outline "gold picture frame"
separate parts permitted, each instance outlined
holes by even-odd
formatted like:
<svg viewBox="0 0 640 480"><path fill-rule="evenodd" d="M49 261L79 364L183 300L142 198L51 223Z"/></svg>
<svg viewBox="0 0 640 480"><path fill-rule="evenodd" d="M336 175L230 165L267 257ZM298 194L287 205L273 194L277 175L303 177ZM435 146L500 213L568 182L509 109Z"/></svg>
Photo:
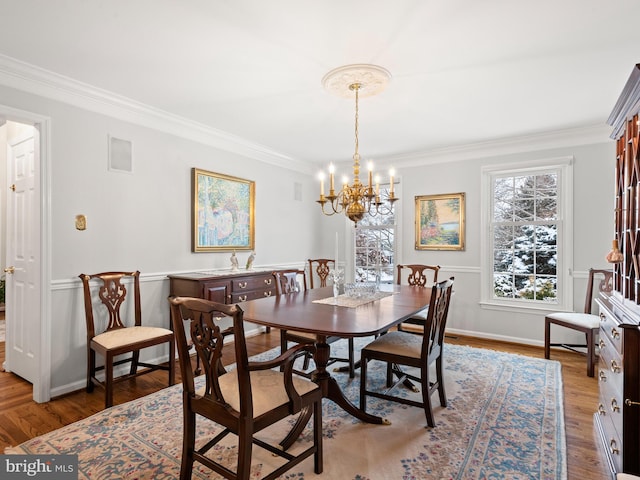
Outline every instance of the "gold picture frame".
<svg viewBox="0 0 640 480"><path fill-rule="evenodd" d="M193 168L192 173L192 252L201 252L254 250L255 242L255 182L235 177Z"/></svg>
<svg viewBox="0 0 640 480"><path fill-rule="evenodd" d="M465 193L415 196L415 250L455 250L460 251L465 249Z"/></svg>

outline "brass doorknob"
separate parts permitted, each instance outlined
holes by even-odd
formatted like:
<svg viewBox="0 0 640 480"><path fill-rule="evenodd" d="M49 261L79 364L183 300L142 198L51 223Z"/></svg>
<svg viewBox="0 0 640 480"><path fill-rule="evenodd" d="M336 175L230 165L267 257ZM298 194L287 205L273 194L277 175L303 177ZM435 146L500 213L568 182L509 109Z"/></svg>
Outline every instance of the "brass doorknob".
<svg viewBox="0 0 640 480"><path fill-rule="evenodd" d="M9 274L13 274L15 272L15 268L14 266L11 266L4 268L4 272Z"/></svg>

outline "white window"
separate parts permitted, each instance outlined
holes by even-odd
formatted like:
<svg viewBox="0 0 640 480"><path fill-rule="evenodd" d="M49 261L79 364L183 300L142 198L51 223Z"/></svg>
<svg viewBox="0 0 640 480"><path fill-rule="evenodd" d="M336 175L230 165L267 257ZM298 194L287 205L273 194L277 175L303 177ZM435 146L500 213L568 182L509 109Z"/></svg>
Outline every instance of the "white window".
<svg viewBox="0 0 640 480"><path fill-rule="evenodd" d="M556 160L497 167L484 167L483 172L484 225L482 231L486 233L483 251L483 299L485 303L536 308L571 308L572 292L569 276L572 260L569 246L572 238L571 229L571 159Z"/></svg>
<svg viewBox="0 0 640 480"><path fill-rule="evenodd" d="M396 213L397 205L390 209L386 199L388 195L388 188L382 188L381 193L384 204L380 206L378 214L372 215L367 214L357 225L355 229L355 263L354 277L356 282L375 282L379 277L380 283L393 283L395 263L396 227Z"/></svg>

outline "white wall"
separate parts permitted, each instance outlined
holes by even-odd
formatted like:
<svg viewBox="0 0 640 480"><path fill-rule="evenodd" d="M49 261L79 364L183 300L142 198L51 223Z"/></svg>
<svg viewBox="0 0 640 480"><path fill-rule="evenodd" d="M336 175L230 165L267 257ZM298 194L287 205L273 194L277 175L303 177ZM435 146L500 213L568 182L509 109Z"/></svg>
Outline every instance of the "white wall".
<svg viewBox="0 0 640 480"><path fill-rule="evenodd" d="M166 299L169 293L168 273L228 267L230 253L191 253L191 171L193 167L256 181L256 266L300 263L314 255L318 246L315 210L315 190L311 176L264 163L165 133L129 123L66 104L0 86L0 104L51 118L52 294L52 390L54 395L73 386L80 388L84 382L86 359L86 337L78 274L121 269L139 269L142 273L143 314L152 324L167 326L169 321ZM108 135L132 141L133 174L118 173L107 170ZM75 230L75 217L78 213L87 215L87 230ZM294 199L294 183L302 184L302 202ZM238 252L240 263L244 263L250 252ZM151 356L167 353L152 351Z"/></svg>
<svg viewBox="0 0 640 480"><path fill-rule="evenodd" d="M544 313L529 313L480 308L480 263L481 225L481 166L521 161L574 156L574 308L580 311L583 307L586 287L586 273L589 268L609 268L604 258L610 249L613 232L614 146L611 142L491 157L416 167L398 169L402 179L402 197L399 203L403 206L402 235L402 263L438 264L444 268L438 277L446 278L453 275L456 279L455 292L448 325L452 331L541 345L544 339ZM466 251L419 251L414 249L414 197L418 195L466 192ZM566 329L552 330L553 337L583 341L583 337L577 337Z"/></svg>
<svg viewBox="0 0 640 480"><path fill-rule="evenodd" d="M195 167L256 181L256 265L274 266L304 263L308 257L334 257L335 233L339 232L341 261L349 249L351 223L342 216L323 217L316 202L318 186L314 176L264 163L180 137L28 93L0 86L0 104L51 118L52 306L52 395L83 387L86 369L86 343L82 301L77 274L116 269L141 269L143 312L151 324L168 325L169 319L166 298L169 292L167 273L228 267L229 253L191 253L191 167ZM450 330L541 345L543 337L543 315L480 309L480 170L482 165L574 155L575 307L581 309L588 267L605 267L604 256L609 249L613 228L613 141L603 143L510 155L483 157L433 164L426 157L423 166L395 166L401 181L400 200L395 206L402 209L400 232L402 243L399 261L442 265L442 276L456 276L455 295L451 311ZM459 252L414 250L414 196L418 195L466 192L466 251ZM132 142L134 173L115 173L107 170L108 134ZM87 215L87 231L77 231L73 224L76 214ZM294 201L294 183L302 184L302 201ZM241 265L249 252L239 252ZM155 351L149 356L161 356L167 352Z"/></svg>

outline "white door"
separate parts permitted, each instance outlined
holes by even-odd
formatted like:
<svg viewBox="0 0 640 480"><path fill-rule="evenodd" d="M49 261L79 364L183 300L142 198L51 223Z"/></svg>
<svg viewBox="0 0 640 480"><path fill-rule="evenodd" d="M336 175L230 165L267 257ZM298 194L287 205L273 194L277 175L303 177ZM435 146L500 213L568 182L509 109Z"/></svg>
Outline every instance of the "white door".
<svg viewBox="0 0 640 480"><path fill-rule="evenodd" d="M39 171L39 137L37 128L18 124L15 137L7 135L8 152L7 157L7 216L6 295L6 359L5 368L34 384L39 381L40 344L41 340L40 297L40 241L39 220L37 216L40 194L36 181Z"/></svg>

